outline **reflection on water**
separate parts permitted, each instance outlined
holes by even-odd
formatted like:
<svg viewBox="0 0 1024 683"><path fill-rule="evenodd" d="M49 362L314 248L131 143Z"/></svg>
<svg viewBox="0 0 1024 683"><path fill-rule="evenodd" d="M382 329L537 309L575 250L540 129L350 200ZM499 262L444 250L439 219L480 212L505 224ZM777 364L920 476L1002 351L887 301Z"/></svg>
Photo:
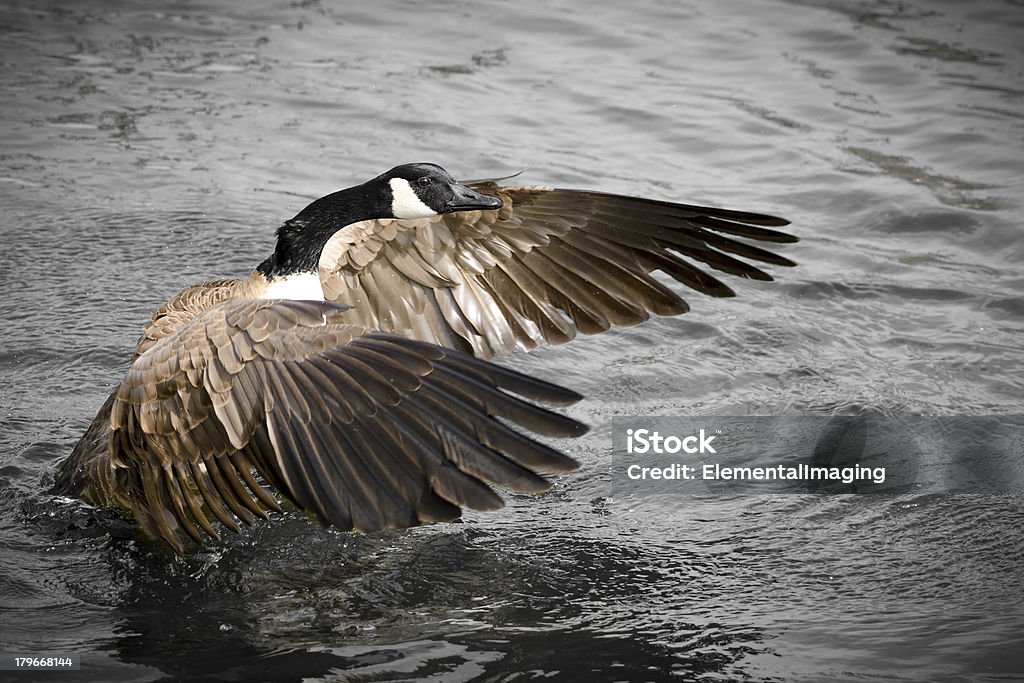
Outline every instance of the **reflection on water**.
<svg viewBox="0 0 1024 683"><path fill-rule="evenodd" d="M9 4L1 8L0 286L0 605L9 617L0 632L0 652L82 652L82 672L63 679L136 680L194 677L277 680L496 680L548 676L569 680L910 679L1020 673L1024 509L1019 498L963 495L611 497L611 418L632 415L1020 415L1024 239L1020 233L1021 31L1024 15L1012 2L907 2L589 3L584 13L574 3L379 3L364 8L315 2L193 3L169 9L125 0L115 3ZM585 465L543 498L513 496L507 509L460 523L367 537L330 532L289 515L181 560L136 543L128 521L44 494L55 470L124 370L142 322L154 307L190 281L243 274L270 251L274 227L312 199L404 161L433 160L468 178L526 170L523 182L585 187L777 213L791 218L802 241L785 252L801 264L774 283L738 283L734 301L690 297L693 313L507 359L511 367L560 380L588 395L572 414L595 427L588 437L564 446Z"/></svg>

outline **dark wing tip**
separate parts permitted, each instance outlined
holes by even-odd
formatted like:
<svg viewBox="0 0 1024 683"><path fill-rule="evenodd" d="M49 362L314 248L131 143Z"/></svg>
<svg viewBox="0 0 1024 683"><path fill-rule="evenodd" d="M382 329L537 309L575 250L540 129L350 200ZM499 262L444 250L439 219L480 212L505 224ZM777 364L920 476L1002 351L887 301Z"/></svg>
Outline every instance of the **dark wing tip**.
<svg viewBox="0 0 1024 683"><path fill-rule="evenodd" d="M573 405L585 397L569 388L519 372L469 354L422 341L391 334L375 332L371 336L402 345L434 353L441 352L449 363L465 367L488 376L498 387L528 399L561 407Z"/></svg>
<svg viewBox="0 0 1024 683"><path fill-rule="evenodd" d="M754 225L774 227L783 227L791 224L791 221L785 218L766 214L728 211L735 216L734 220Z"/></svg>
<svg viewBox="0 0 1024 683"><path fill-rule="evenodd" d="M446 352L453 362L484 371L495 380L497 386L528 399L560 407L572 406L583 399L583 395L569 388L529 375L459 352Z"/></svg>
<svg viewBox="0 0 1024 683"><path fill-rule="evenodd" d="M800 241L800 238L796 235L789 233L765 230L763 240L778 243L795 243ZM779 219L781 222L777 224L767 224L780 227L790 225L790 221Z"/></svg>

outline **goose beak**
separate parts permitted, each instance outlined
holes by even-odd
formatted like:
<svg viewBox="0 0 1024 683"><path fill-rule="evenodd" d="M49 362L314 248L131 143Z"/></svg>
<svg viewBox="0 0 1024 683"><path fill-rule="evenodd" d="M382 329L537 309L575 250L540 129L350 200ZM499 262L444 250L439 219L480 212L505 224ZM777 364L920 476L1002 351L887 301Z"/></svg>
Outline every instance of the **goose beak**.
<svg viewBox="0 0 1024 683"><path fill-rule="evenodd" d="M485 195L460 184L452 184L451 188L454 196L446 203L443 213L459 211L482 210L493 210L502 207L502 200L496 197Z"/></svg>

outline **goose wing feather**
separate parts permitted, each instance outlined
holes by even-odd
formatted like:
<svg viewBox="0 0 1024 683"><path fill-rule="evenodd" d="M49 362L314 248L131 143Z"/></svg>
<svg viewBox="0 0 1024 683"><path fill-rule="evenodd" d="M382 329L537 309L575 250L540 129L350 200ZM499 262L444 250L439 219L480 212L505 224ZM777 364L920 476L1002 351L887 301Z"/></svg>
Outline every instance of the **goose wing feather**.
<svg viewBox="0 0 1024 683"><path fill-rule="evenodd" d="M788 224L787 220L768 215L696 206L596 192L535 187L503 187L491 179L468 183L475 190L502 198L503 207L492 211L458 212L428 219L363 221L346 227L330 240L320 261L320 273L327 299L352 306L343 316L351 322L452 347L484 357L568 341L578 332L594 335L614 325L627 326L643 322L650 314L675 315L689 310L684 298L651 275L661 270L683 285L712 296L733 296L732 290L708 270L761 281L773 278L758 265L791 266L794 262L749 242L787 243L797 238L774 229Z"/></svg>
<svg viewBox="0 0 1024 683"><path fill-rule="evenodd" d="M250 300L226 301L196 316L172 334L156 341L136 359L114 396L110 414L110 465L127 477L142 530L183 553L188 536L199 543L205 535L217 537L213 519L234 530L280 507L275 497L253 476L253 470L299 508L338 528L371 531L459 517L461 507L486 510L504 505L490 485L534 493L550 486L540 473L573 471L578 463L508 425L549 436L576 436L587 429L576 421L533 404L534 399L567 406L580 398L576 393L448 349L347 323L341 306L314 302Z"/></svg>

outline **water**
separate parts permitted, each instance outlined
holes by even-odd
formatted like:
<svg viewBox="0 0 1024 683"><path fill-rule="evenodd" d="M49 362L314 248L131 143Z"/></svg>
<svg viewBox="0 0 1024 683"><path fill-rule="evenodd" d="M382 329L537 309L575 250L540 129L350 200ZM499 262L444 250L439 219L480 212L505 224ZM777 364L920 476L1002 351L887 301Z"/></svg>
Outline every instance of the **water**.
<svg viewBox="0 0 1024 683"><path fill-rule="evenodd" d="M82 654L82 671L60 680L144 681L183 677L243 680L682 680L1008 680L1024 672L1023 502L1014 496L742 496L666 501L610 498L611 416L650 414L873 414L980 415L1020 413L1024 386L1024 234L1021 223L1024 188L1024 6L1019 2L588 2L177 3L166 9L125 2L5 3L0 12L2 282L0 368L0 652L74 651ZM273 228L312 198L365 179L401 161L435 160L464 178L527 170L525 182L612 191L784 214L804 241L784 251L801 264L772 283L733 282L740 296L729 302L690 296L693 313L510 358L510 366L563 381L588 397L569 412L595 427L586 438L561 445L585 464L543 498L515 497L501 514L468 514L465 522L365 537L325 531L291 516L174 562L133 540L131 530L106 515L44 494L55 471L123 371L142 323L155 306L189 282L247 273L271 249Z"/></svg>

